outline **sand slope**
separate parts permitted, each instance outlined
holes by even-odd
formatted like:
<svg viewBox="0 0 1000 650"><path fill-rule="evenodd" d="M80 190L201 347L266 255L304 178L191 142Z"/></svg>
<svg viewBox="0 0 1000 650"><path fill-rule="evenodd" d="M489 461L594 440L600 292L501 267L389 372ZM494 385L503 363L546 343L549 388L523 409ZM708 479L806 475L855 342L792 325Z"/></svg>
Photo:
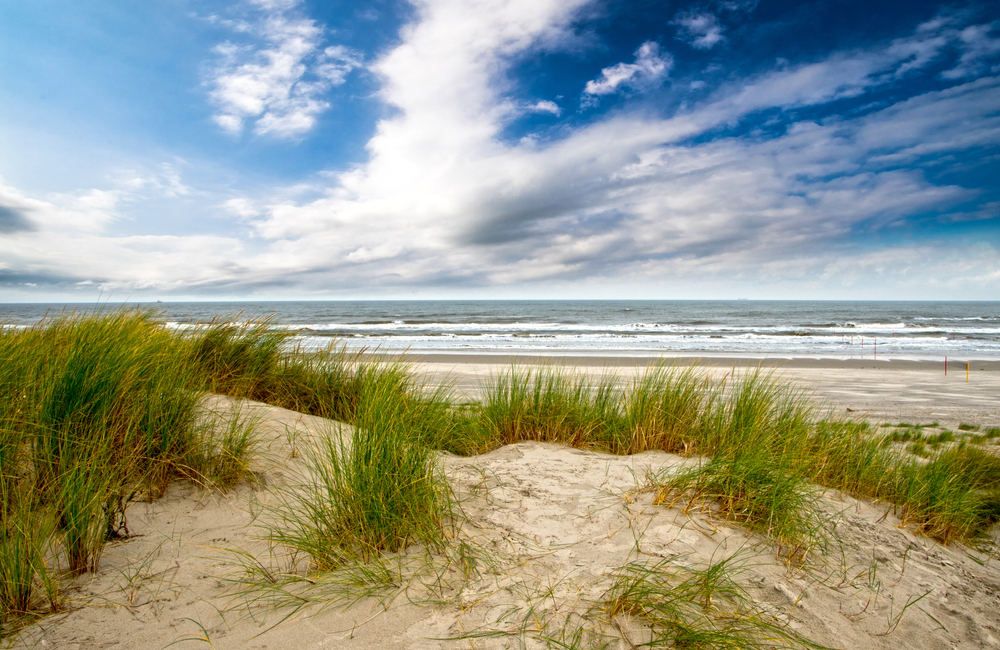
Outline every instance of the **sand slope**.
<svg viewBox="0 0 1000 650"><path fill-rule="evenodd" d="M648 639L641 625L623 618L608 625L591 610L611 583L613 573L628 562L703 564L734 555L742 570L737 578L764 610L818 644L841 648L976 648L1000 646L1000 562L960 546L942 546L899 527L884 505L872 505L828 491L821 501L834 529L824 555L815 554L805 566L790 566L776 555L774 545L704 512L652 505L653 493L643 490L647 473L698 462L662 453L618 457L539 443L520 443L472 459L441 455L439 464L455 490L463 518L447 560L415 550L387 564L400 570L394 586L350 606L313 604L281 622L290 612L235 593L233 581L241 576L240 552L257 557L263 565L274 566L259 528L277 486L293 480L303 461L291 453L324 430L340 431L338 424L257 403L240 411L260 417L266 447L259 468L265 483L220 494L178 482L156 503L132 503L127 514L131 539L108 546L98 574L80 577L67 595L70 608L23 630L14 647L99 648L164 648L180 641L179 647L252 648L457 648L546 647L545 637L558 638L564 629L582 627L613 640L611 647L627 648ZM226 418L235 401L211 396L203 408ZM322 583L311 592L316 599L324 593Z"/></svg>

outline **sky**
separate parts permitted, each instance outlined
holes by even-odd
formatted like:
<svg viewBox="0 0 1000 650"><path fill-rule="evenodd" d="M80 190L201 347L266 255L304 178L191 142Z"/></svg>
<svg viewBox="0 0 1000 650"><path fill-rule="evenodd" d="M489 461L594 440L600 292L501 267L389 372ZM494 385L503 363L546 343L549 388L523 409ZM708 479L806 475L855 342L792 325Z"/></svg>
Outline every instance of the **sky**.
<svg viewBox="0 0 1000 650"><path fill-rule="evenodd" d="M375 299L695 299L1000 300L1000 6L993 0L955 2L569 0L34 0L0 3L0 302Z"/></svg>

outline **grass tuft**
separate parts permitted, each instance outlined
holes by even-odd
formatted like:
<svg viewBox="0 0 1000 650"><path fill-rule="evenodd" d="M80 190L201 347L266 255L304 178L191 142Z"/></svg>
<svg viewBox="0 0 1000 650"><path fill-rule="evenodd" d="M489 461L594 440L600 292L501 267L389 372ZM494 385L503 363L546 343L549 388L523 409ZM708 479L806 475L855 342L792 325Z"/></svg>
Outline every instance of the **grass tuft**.
<svg viewBox="0 0 1000 650"><path fill-rule="evenodd" d="M818 528L814 504L817 497L802 473L793 467L776 464L773 459L755 449L744 453L734 452L716 456L704 465L656 480L658 490L654 503L672 503L686 495L691 503L699 499L711 500L718 505L721 514L744 524L748 529L772 538L785 547L788 554L795 557L801 556L812 542L810 538Z"/></svg>
<svg viewBox="0 0 1000 650"><path fill-rule="evenodd" d="M270 539L297 552L308 554L319 570L331 570L352 559L370 560L382 553L400 551L413 541L433 546L441 543L444 522L451 508L447 488L437 475L430 450L413 436L409 427L414 417L392 389L372 385L362 394L352 433L348 438L335 431L328 431L306 455L309 474L302 490L286 490L281 506L275 511L278 523L270 528Z"/></svg>
<svg viewBox="0 0 1000 650"><path fill-rule="evenodd" d="M603 596L599 608L609 619L625 616L645 623L653 635L648 647L768 649L773 648L815 648L819 647L764 612L734 578L741 568L730 558L702 567L677 565L665 559L655 563L630 563L616 572L613 584Z"/></svg>
<svg viewBox="0 0 1000 650"><path fill-rule="evenodd" d="M28 613L58 607L59 577L63 568L74 574L97 570L106 541L127 534L126 506L138 493L156 497L189 461L200 443L195 421L199 382L198 369L191 363L188 342L157 323L150 311L122 310L87 316L64 315L41 322L32 328L0 331L0 453L0 619L0 630L5 633Z"/></svg>

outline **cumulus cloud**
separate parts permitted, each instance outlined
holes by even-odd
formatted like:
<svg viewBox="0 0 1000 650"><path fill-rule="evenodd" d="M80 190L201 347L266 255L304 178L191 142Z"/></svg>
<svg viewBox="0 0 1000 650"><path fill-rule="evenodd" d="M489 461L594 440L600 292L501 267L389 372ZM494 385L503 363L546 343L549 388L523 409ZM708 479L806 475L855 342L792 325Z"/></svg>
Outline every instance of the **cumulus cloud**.
<svg viewBox="0 0 1000 650"><path fill-rule="evenodd" d="M242 219L249 219L260 215L260 210L254 206L252 202L244 198L233 198L223 202L222 209L229 214Z"/></svg>
<svg viewBox="0 0 1000 650"><path fill-rule="evenodd" d="M257 227L260 236L276 241L269 253L373 285L483 286L604 277L654 278L659 274L699 274L718 278L739 273L791 278L820 273L824 264L851 254L850 241L858 232L890 230L910 215L946 210L976 197L969 188L931 183L919 168L901 169L887 157L917 161L930 150L958 152L999 141L1000 129L991 106L1000 105L1000 90L991 78L916 97L862 117L792 124L784 136L769 139L731 138L689 144L688 139L720 126L737 123L758 111L813 106L862 94L930 64L954 41L941 30L925 30L881 46L832 55L824 60L787 66L717 88L701 104L665 118L624 113L596 120L555 141L502 144L497 135L508 110L495 75L514 43L523 48L533 40L511 24L519 13L503 14L513 3L485 4L496 12L482 19L485 29L516 32L518 39L496 39L492 49L479 49L479 34L445 48L434 36L452 24L477 25L477 20L450 3L431 4L401 44L375 65L383 76L386 97L400 113L379 123L368 163L338 176L327 198L302 204L287 202L271 205ZM649 65L621 64L607 68L588 90L611 92L633 82ZM637 62L661 58L659 49L645 43L636 54ZM443 75L419 79L418 61ZM568 14L543 3L556 25ZM448 55L428 62L428 55L446 51Z"/></svg>
<svg viewBox="0 0 1000 650"><path fill-rule="evenodd" d="M678 37L696 49L709 50L726 39L723 33L724 29L715 15L703 12L681 12L675 18L673 23L678 29Z"/></svg>
<svg viewBox="0 0 1000 650"><path fill-rule="evenodd" d="M253 1L265 14L255 23L239 22L235 30L256 36L257 42L249 45L224 42L214 49L220 60L211 71L206 82L211 87L210 95L219 110L213 118L219 127L232 134L241 134L246 121L253 122L255 133L287 138L298 136L312 129L318 115L330 107L323 97L332 87L345 83L348 73L362 64L361 56L343 45L321 48L323 32L312 19L295 16L292 11L299 2L290 0Z"/></svg>
<svg viewBox="0 0 1000 650"><path fill-rule="evenodd" d="M370 66L382 85L378 97L392 109L378 123L363 163L313 179L313 200L299 200L288 191L256 191L253 199L228 195L213 202L256 237L103 237L95 230L64 235L55 224L83 216L75 200L87 199L109 224L128 197L87 193L39 202L0 187L0 205L26 209L41 232L0 238L0 255L21 278L59 277L161 291L251 291L290 286L300 296L346 286L369 295L405 295L414 287L467 290L471 287L567 287L570 282L619 292L624 283L696 298L670 289L681 284L704 292L716 283L743 280L779 286L842 287L913 287L916 295L945 297L1000 290L1000 254L986 243L978 248L890 245L859 253L857 237L890 239L916 214L925 219L996 219L995 197L981 200L978 190L926 174L924 162L1000 146L1000 78L970 79L857 114L797 118L795 108L815 107L890 86L906 75L927 72L955 47L960 58L972 48L952 21L925 25L908 37L725 81L695 103L668 115L620 110L562 130L552 138L506 140L505 129L516 117L532 111L559 115L555 102L515 100L504 71L525 52L566 43L583 0L483 0L475 4L442 0L420 0L414 22L402 29L400 42ZM585 90L594 97L662 82L670 68L670 57L649 41L638 48L634 62L609 66ZM787 129L776 134L712 136L721 129L752 118L763 110L787 120ZM973 267L952 264L956 259L974 260Z"/></svg>
<svg viewBox="0 0 1000 650"><path fill-rule="evenodd" d="M529 112L544 113L549 113L558 117L561 113L561 108L554 102L547 100L542 100L528 107Z"/></svg>
<svg viewBox="0 0 1000 650"><path fill-rule="evenodd" d="M669 53L661 53L659 44L651 40L642 44L635 52L635 61L631 63L620 63L603 69L599 77L587 82L583 93L591 96L611 94L622 88L645 89L656 85L666 78L673 65L673 59Z"/></svg>

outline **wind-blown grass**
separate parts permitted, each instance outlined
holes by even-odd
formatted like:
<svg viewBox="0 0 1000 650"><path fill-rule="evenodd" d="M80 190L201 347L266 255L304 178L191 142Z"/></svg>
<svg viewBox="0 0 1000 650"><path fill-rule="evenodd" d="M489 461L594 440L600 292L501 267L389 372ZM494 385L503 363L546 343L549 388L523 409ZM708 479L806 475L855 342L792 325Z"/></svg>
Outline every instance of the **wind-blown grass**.
<svg viewBox="0 0 1000 650"><path fill-rule="evenodd" d="M616 571L613 584L604 595L599 606L600 611L610 619L626 616L646 623L653 635L648 647L763 649L768 648L820 648L761 610L752 598L734 579L740 568L732 557L702 567L678 565L665 559L655 563L633 562Z"/></svg>
<svg viewBox="0 0 1000 650"><path fill-rule="evenodd" d="M1000 519L1000 457L973 448L963 447L944 451L927 464L902 463L898 464L889 500L900 505L903 522L915 525L918 530L941 541L960 540L976 542Z"/></svg>
<svg viewBox="0 0 1000 650"><path fill-rule="evenodd" d="M743 523L750 529L773 538L785 546L791 555L800 555L811 542L810 538L818 529L814 489L807 480L809 458L806 453L811 429L811 413L807 402L793 387L774 381L773 377L759 369L731 379L729 387L722 383L706 403L708 407L698 418L696 409L701 403L692 403L689 420L698 424L677 440L683 446L711 456L709 461L689 470L652 477L658 488L657 502L673 502L687 494L689 502L706 498L717 503L721 513Z"/></svg>
<svg viewBox="0 0 1000 650"><path fill-rule="evenodd" d="M436 447L459 453L478 453L519 441L553 442L619 454L657 450L710 458L698 468L673 476L652 477L663 502L673 502L682 497L709 499L722 508L719 512L777 540L795 555L811 545L821 530L815 509L816 485L895 504L906 521L935 539L976 542L999 517L997 482L992 478L997 456L985 451L962 451L960 463L951 447L934 454L929 463L921 464L886 448L886 439L864 422L817 418L807 393L759 368L714 380L694 367L680 368L656 364L624 386L608 376L595 380L558 368L508 368L484 383L482 403L452 410L452 422L427 440Z"/></svg>
<svg viewBox="0 0 1000 650"><path fill-rule="evenodd" d="M74 574L97 569L105 542L127 531L124 508L136 495L157 496L173 476L205 469L194 465L204 432L195 427L195 410L199 398L197 369L190 361L187 342L164 328L147 312L122 310L89 316L64 315L22 330L6 329L0 334L0 509L0 616L10 621L36 610L46 598L51 608L62 562Z"/></svg>
<svg viewBox="0 0 1000 650"><path fill-rule="evenodd" d="M406 426L414 421L392 389L372 384L362 393L350 438L332 430L320 437L316 447L306 452L308 472L303 486L295 486L284 491L281 505L273 510L277 523L270 527L270 539L295 551L309 554L318 570L334 569L353 559L369 560L383 552L397 552L415 540L431 547L440 543L446 518L451 514L447 489L436 473L431 451Z"/></svg>
<svg viewBox="0 0 1000 650"><path fill-rule="evenodd" d="M196 332L189 340L190 353L193 364L206 389L215 393L256 400L312 415L349 422L356 417L363 394L373 385L386 394L391 392L398 401L410 401L415 390L412 376L403 364L365 360L365 351L350 351L335 341L323 350L306 352L290 344L294 331L275 327L268 319L242 323L214 322Z"/></svg>
<svg viewBox="0 0 1000 650"><path fill-rule="evenodd" d="M482 437L494 445L503 445L525 440L544 442L554 442L583 447L592 445L610 418L615 416L617 394L613 385L606 381L594 387L582 376L576 376L567 371L553 368L534 370L512 367L493 378L486 386L484 399L475 423L484 433Z"/></svg>

